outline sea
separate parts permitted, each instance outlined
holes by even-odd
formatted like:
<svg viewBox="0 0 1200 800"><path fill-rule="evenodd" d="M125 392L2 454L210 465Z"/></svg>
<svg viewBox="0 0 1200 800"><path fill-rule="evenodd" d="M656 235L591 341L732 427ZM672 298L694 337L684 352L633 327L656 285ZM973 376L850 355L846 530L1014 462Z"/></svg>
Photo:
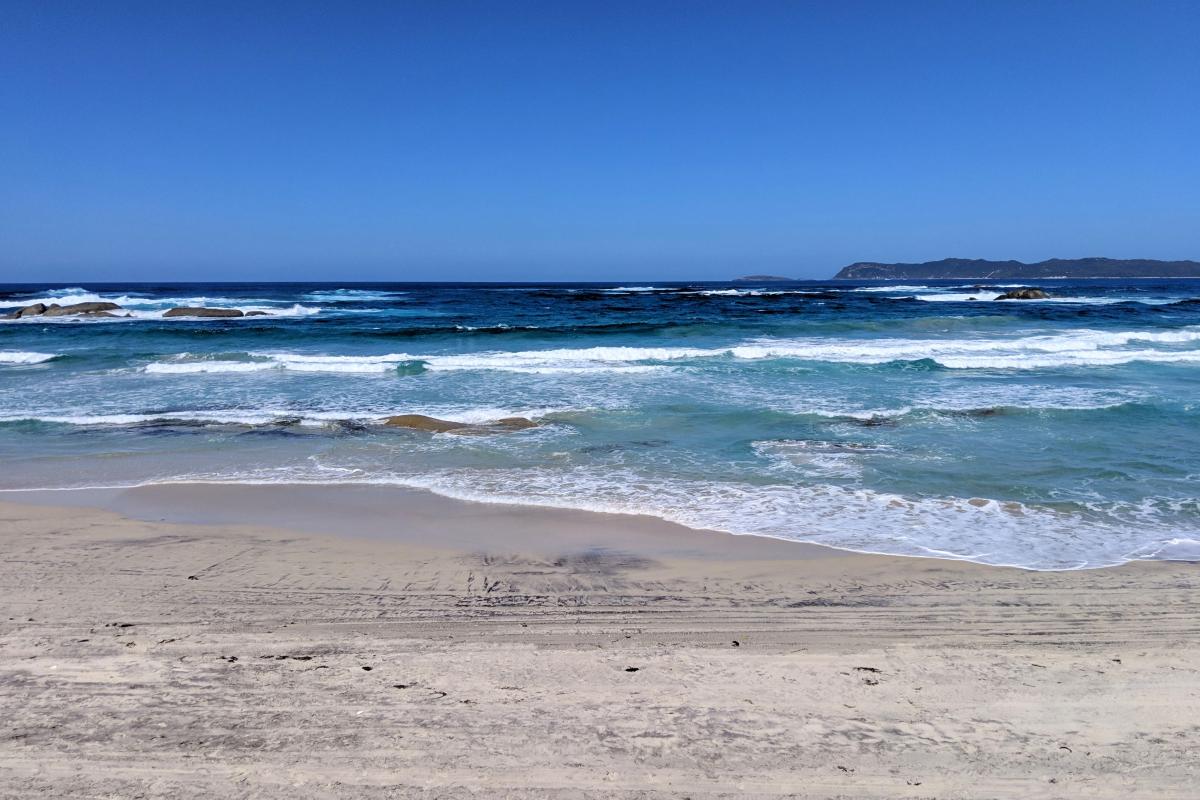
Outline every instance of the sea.
<svg viewBox="0 0 1200 800"><path fill-rule="evenodd" d="M975 281L583 284L343 283L0 285L0 314L35 303L116 302L122 318L40 318L0 321L0 490L135 486L168 482L371 484L413 487L468 500L654 515L697 528L816 543L855 551L954 559L1043 570L1095 568L1148 558L1200 560L1200 280L1062 280L1037 280L1048 300L996 300L1011 285ZM382 424L388 416L416 413L473 425L465 431L433 433ZM162 318L164 309L199 305L268 313L233 319ZM488 427L487 423L517 415L538 424L522 431Z"/></svg>

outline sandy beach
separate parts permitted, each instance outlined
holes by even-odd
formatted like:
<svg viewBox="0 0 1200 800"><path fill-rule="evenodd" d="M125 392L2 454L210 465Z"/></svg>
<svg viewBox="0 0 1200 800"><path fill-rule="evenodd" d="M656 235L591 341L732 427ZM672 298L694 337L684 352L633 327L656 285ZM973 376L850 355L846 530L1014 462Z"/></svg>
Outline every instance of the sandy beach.
<svg viewBox="0 0 1200 800"><path fill-rule="evenodd" d="M0 623L0 660L5 746L0 749L0 795L11 797L405 797L1193 798L1200 781L1200 665L1195 602L1200 575L1192 563L1143 562L1092 572L1031 572L940 560L859 555L778 541L695 531L647 518L464 503L420 492L381 488L189 485L106 492L6 493L0 506L4 616Z"/></svg>

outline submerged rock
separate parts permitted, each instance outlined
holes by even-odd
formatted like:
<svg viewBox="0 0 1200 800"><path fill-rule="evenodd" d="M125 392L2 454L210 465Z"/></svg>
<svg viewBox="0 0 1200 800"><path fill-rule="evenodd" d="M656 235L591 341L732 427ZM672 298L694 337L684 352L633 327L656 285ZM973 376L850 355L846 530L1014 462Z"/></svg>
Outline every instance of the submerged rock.
<svg viewBox="0 0 1200 800"><path fill-rule="evenodd" d="M333 420L326 423L325 427L332 432L340 434L354 434L363 433L369 430L367 425L357 420L349 419L344 419L340 420Z"/></svg>
<svg viewBox="0 0 1200 800"><path fill-rule="evenodd" d="M1016 299L1021 300L1042 299L1046 299L1051 296L1043 290L1036 288L1021 288L1008 291L994 299L999 300L1007 300Z"/></svg>
<svg viewBox="0 0 1200 800"><path fill-rule="evenodd" d="M893 427L897 425L897 421L891 417L876 415L868 418L849 418L847 421L852 423L861 427Z"/></svg>
<svg viewBox="0 0 1200 800"><path fill-rule="evenodd" d="M523 417L508 417L485 423L465 423L441 419L419 414L406 414L388 417L383 424L389 427L398 427L437 433L481 434L500 432L510 432L537 427L537 423Z"/></svg>
<svg viewBox="0 0 1200 800"><path fill-rule="evenodd" d="M1002 407L984 407L982 408L968 409L957 412L959 416L978 418L989 417L999 415L1003 413Z"/></svg>
<svg viewBox="0 0 1200 800"><path fill-rule="evenodd" d="M499 419L492 423L489 423L489 427L498 428L511 431L521 430L538 427L538 423L523 417L509 417Z"/></svg>
<svg viewBox="0 0 1200 800"><path fill-rule="evenodd" d="M242 317L246 315L239 309L211 308L203 307L178 307L167 310L163 313L163 317L195 317L228 318Z"/></svg>
<svg viewBox="0 0 1200 800"><path fill-rule="evenodd" d="M390 427L400 427L433 432L447 432L459 430L470 426L464 423L438 419L430 416L415 414L406 414L388 417L383 424Z"/></svg>

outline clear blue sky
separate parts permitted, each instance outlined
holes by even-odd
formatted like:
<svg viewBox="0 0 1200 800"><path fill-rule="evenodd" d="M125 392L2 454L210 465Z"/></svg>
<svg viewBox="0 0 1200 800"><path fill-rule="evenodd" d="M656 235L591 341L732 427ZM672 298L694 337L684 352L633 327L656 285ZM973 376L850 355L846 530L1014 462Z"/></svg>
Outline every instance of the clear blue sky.
<svg viewBox="0 0 1200 800"><path fill-rule="evenodd" d="M820 278L855 260L923 260L950 256L1037 259L1091 255L1200 259L1200 3L1194 2L678 2L190 2L0 1L0 281L259 279L369 280L718 279L756 271Z"/></svg>

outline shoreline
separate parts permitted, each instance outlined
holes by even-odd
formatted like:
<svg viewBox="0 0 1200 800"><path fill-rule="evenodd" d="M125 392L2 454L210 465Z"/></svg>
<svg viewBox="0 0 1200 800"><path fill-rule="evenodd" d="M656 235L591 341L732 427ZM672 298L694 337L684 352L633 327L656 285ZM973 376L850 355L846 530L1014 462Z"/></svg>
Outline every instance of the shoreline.
<svg viewBox="0 0 1200 800"><path fill-rule="evenodd" d="M0 494L0 586L9 613L0 619L0 683L10 703L0 755L0 796L231 796L610 798L905 798L1152 797L1189 800L1200 775L1194 749L1200 633L1193 611L1200 569L1176 562L1136 562L1105 570L1036 572L946 560L865 555L753 536L707 535L656 519L465 503L413 492L399 510L392 494L344 488L183 487L146 489L107 499L142 518L93 507L18 503Z"/></svg>
<svg viewBox="0 0 1200 800"><path fill-rule="evenodd" d="M252 526L341 539L360 539L438 547L450 550L498 549L542 554L618 550L644 556L674 556L694 558L805 559L880 555L767 536L694 528L655 516L519 503L477 501L448 496L429 489L377 484L188 482L151 483L128 487L0 491L0 505L7 502L58 508L81 508L114 513L134 521L211 526ZM487 532L479 524L486 519Z"/></svg>
<svg viewBox="0 0 1200 800"><path fill-rule="evenodd" d="M626 535L607 542L596 531L659 534L669 531L674 553L693 556L711 551L743 557L760 548L763 555L774 558L831 558L855 556L967 564L983 568L1043 573L1109 570L1143 562L1200 563L1198 557L1135 557L1119 563L1056 569L1030 567L1017 564L991 564L956 555L910 554L853 549L759 533L736 533L720 529L694 527L655 515L500 500L490 501L444 494L433 489L381 483L230 482L214 481L157 481L124 486L100 486L27 489L0 489L0 501L48 506L83 507L116 512L136 520L213 525L250 523L278 528L290 528L316 534L346 536L343 525L322 515L336 506L343 515L364 511L368 517L357 519L356 537L385 538L391 534L369 524L385 508L415 509L422 535L429 536L429 519L436 513L458 521L455 531L477 547L488 542L471 541L469 524L483 515L536 520L542 527L557 524L566 530L593 534L586 548L631 547L638 549L648 544ZM281 513L279 501L246 495L282 495L292 513ZM515 538L512 544L528 546L532 543L510 526L505 535ZM309 503L302 514L296 509L315 495L322 495L329 503ZM369 502L362 510L345 504L350 496ZM712 536L717 540L687 542L687 536ZM404 541L414 541L411 530ZM215 497L198 501L205 493Z"/></svg>

